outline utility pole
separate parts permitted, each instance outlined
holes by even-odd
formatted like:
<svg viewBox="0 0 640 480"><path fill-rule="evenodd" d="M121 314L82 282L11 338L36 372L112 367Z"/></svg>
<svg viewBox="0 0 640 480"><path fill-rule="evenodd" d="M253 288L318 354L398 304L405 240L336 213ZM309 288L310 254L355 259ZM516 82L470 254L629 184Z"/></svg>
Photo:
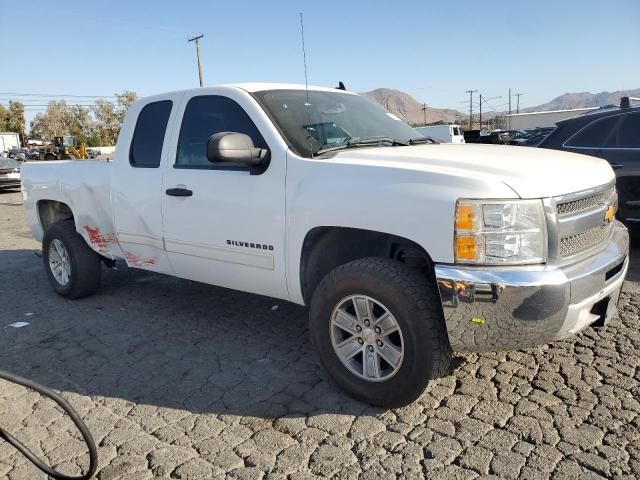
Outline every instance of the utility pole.
<svg viewBox="0 0 640 480"><path fill-rule="evenodd" d="M470 100L469 104L470 112L469 117L470 115L469 122L469 128L471 131L472 127L472 115L473 109L472 111L473 103L473 93L475 93L478 91L476 90L468 90L464 92L471 94L470 95Z"/></svg>
<svg viewBox="0 0 640 480"><path fill-rule="evenodd" d="M426 118L427 104L425 103L423 103L423 107L420 109L423 111L424 119L424 124L426 127L427 122Z"/></svg>
<svg viewBox="0 0 640 480"><path fill-rule="evenodd" d="M480 94L479 111L479 116L480 130L482 130L482 103L491 100L501 98L500 96L492 97L488 98L484 97Z"/></svg>
<svg viewBox="0 0 640 480"><path fill-rule="evenodd" d="M517 99L516 113L519 113L519 102L520 96L525 95L521 93L517 93L514 95L518 98Z"/></svg>
<svg viewBox="0 0 640 480"><path fill-rule="evenodd" d="M509 100L508 101L508 128L510 131L511 127L511 88L509 88L508 95Z"/></svg>
<svg viewBox="0 0 640 480"><path fill-rule="evenodd" d="M195 41L196 48L197 54L197 60L199 79L199 83L200 87L203 87L203 78L201 61L200 56L200 49L199 40L204 37L204 34L199 34L201 35L194 36L188 39L188 42L191 42Z"/></svg>

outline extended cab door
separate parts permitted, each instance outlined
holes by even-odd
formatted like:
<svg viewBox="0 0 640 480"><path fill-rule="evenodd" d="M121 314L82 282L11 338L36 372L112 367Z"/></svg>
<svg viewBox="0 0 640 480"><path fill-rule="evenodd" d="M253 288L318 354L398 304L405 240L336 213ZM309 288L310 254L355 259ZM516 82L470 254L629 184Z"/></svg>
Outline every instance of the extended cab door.
<svg viewBox="0 0 640 480"><path fill-rule="evenodd" d="M181 104L171 149L164 173L162 201L165 249L176 274L181 277L226 287L282 298L288 298L285 276L284 253L285 221L285 174L286 146L262 110L247 92L231 87L197 89L185 95ZM269 163L266 168L258 169L236 164L208 162L206 151L207 142L210 136L220 132L235 132L249 135L256 147L269 149Z"/></svg>
<svg viewBox="0 0 640 480"><path fill-rule="evenodd" d="M117 244L129 266L166 273L173 273L164 248L161 205L163 166L163 158L167 155L170 142L172 126L175 122L176 111L180 103L181 93L169 93L140 101L133 104L129 110L121 130L112 166L111 195L115 232L103 232L93 229L89 233L90 238L99 245Z"/></svg>

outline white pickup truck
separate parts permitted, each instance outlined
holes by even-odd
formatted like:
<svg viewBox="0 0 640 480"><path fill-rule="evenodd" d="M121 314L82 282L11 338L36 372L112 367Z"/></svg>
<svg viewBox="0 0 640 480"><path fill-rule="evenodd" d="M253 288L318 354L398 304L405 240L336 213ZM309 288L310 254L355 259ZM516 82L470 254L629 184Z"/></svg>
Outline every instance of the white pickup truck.
<svg viewBox="0 0 640 480"><path fill-rule="evenodd" d="M310 333L322 361L336 382L353 396L384 407L404 405L419 397L431 379L449 373L452 352L522 349L564 338L590 325L603 326L613 317L628 264L628 233L615 218L617 202L614 173L607 162L597 158L541 149L486 145L434 145L402 121L359 95L335 89L279 84L239 84L179 91L141 99L128 110L112 161L27 162L23 168L24 206L34 236L43 243L44 268L56 292L73 299L93 293L100 284L101 265L124 259L128 266L310 305Z"/></svg>

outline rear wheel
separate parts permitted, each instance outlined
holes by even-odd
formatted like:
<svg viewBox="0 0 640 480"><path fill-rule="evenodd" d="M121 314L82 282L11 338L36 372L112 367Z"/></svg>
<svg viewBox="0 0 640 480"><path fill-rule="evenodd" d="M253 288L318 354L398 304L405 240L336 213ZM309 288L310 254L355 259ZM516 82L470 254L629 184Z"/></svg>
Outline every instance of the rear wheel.
<svg viewBox="0 0 640 480"><path fill-rule="evenodd" d="M54 223L47 228L43 240L43 259L48 278L55 291L62 296L74 299L90 295L96 291L100 284L101 270L101 257L88 246L83 238L76 232L74 222L70 220L62 220Z"/></svg>
<svg viewBox="0 0 640 480"><path fill-rule="evenodd" d="M447 335L438 292L435 286L420 273L399 262L383 258L366 258L343 265L330 272L321 282L313 297L310 314L310 332L324 365L337 383L355 398L387 408L404 406L419 398L431 379L448 374L452 354Z"/></svg>

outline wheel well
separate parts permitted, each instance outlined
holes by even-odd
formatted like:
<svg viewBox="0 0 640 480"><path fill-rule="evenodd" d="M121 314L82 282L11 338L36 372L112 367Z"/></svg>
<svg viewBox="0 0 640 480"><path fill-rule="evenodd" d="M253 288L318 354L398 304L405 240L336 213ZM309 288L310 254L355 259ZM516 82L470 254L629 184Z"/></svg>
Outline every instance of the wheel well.
<svg viewBox="0 0 640 480"><path fill-rule="evenodd" d="M42 200L38 202L38 213L41 225L44 231L49 225L60 220L73 219L73 213L69 206L61 202L52 200Z"/></svg>
<svg viewBox="0 0 640 480"><path fill-rule="evenodd" d="M433 277L433 263L427 252L418 244L405 238L375 231L341 227L317 227L310 231L305 238L302 250L300 276L302 292L305 303L309 304L316 288L324 276L336 267L354 260L369 257L378 257L389 258L403 262L413 268L423 270L426 275Z"/></svg>

